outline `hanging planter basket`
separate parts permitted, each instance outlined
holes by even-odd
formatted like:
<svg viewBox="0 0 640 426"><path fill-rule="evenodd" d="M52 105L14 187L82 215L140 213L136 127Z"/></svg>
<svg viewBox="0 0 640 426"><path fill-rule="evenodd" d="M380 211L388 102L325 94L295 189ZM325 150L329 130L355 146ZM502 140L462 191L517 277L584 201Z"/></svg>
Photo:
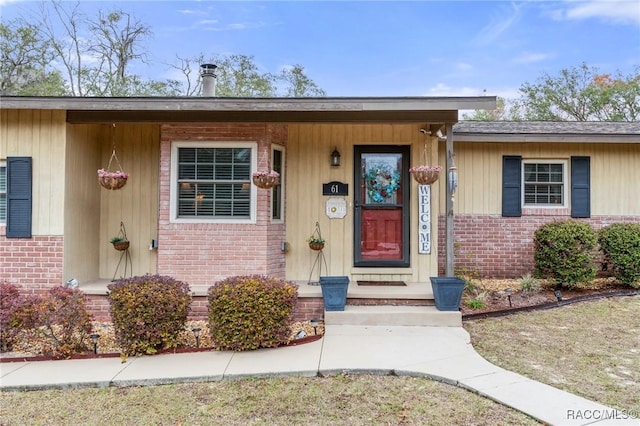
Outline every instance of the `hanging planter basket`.
<svg viewBox="0 0 640 426"><path fill-rule="evenodd" d="M418 183L424 185L428 185L432 184L438 180L441 169L441 166L434 166L423 165L410 168L409 171L412 175L414 179Z"/></svg>
<svg viewBox="0 0 640 426"><path fill-rule="evenodd" d="M98 180L101 186L107 189L112 190L116 190L122 188L127 182L128 177L128 173L123 172L119 171L112 172L104 169L98 169Z"/></svg>
<svg viewBox="0 0 640 426"><path fill-rule="evenodd" d="M312 235L307 239L307 243L312 250L319 251L323 250L325 243L325 239L321 237L320 227L318 222L316 222L316 226L314 231Z"/></svg>
<svg viewBox="0 0 640 426"><path fill-rule="evenodd" d="M325 244L324 242L310 241L309 242L309 247L313 250L318 251L323 249Z"/></svg>
<svg viewBox="0 0 640 426"><path fill-rule="evenodd" d="M115 128L115 124L113 124L111 130L111 138L113 147L112 154L106 169L100 169L97 171L99 184L104 188L111 190L116 190L125 186L130 175L122 170L122 167L117 157L116 153L114 137ZM118 171L112 171L111 166L114 160L118 167Z"/></svg>
<svg viewBox="0 0 640 426"><path fill-rule="evenodd" d="M253 183L258 187L262 189L270 189L279 184L280 180L280 174L274 170L268 171L254 172L252 176Z"/></svg>
<svg viewBox="0 0 640 426"><path fill-rule="evenodd" d="M115 250L122 251L127 251L130 245L130 242L127 237L125 227L123 221L120 224L120 230L117 236L111 238L110 242L113 246Z"/></svg>
<svg viewBox="0 0 640 426"><path fill-rule="evenodd" d="M117 241L112 243L114 248L115 249L119 251L124 251L128 249L130 245L130 242L127 240L120 240L122 241Z"/></svg>

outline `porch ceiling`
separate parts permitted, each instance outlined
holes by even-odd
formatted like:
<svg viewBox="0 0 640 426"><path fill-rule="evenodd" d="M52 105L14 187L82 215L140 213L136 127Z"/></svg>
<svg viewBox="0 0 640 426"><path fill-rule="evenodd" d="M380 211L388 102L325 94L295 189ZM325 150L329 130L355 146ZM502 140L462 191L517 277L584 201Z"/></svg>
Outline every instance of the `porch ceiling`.
<svg viewBox="0 0 640 426"><path fill-rule="evenodd" d="M496 107L496 97L409 97L387 98L216 98L194 97L170 98L108 98L52 97L0 97L0 103L3 109L36 109L67 110L67 121L74 123L125 121L134 122L196 122L200 121L237 122L405 122L458 122L458 110L491 109Z"/></svg>

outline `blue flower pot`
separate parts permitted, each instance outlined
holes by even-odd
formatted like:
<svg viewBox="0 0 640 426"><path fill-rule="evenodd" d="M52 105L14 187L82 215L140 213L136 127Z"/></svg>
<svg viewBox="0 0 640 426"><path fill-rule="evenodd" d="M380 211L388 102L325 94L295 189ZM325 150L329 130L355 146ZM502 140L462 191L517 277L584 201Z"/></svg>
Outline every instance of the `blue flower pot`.
<svg viewBox="0 0 640 426"><path fill-rule="evenodd" d="M465 285L465 281L459 278L453 277L430 277L436 306L437 310L446 311L458 311L459 309L463 290Z"/></svg>
<svg viewBox="0 0 640 426"><path fill-rule="evenodd" d="M325 311L344 311L346 302L349 279L347 276L328 276L322 277L319 279L324 301L324 305Z"/></svg>

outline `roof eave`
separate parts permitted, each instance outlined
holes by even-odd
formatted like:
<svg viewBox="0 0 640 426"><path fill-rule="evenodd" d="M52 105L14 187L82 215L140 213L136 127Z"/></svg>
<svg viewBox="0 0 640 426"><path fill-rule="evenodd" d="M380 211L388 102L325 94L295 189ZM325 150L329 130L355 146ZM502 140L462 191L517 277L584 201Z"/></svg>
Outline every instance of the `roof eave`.
<svg viewBox="0 0 640 426"><path fill-rule="evenodd" d="M560 133L538 134L528 134L524 133L518 134L510 134L466 133L462 134L454 132L454 142L470 142L485 143L489 142L498 143L640 143L639 135L629 134L566 134Z"/></svg>
<svg viewBox="0 0 640 426"><path fill-rule="evenodd" d="M87 97L0 97L0 105L2 109L44 109L48 110L111 111L280 111L414 111L428 111L486 109L496 108L496 97L378 97L356 98L341 97L333 98L228 98L194 97L97 98Z"/></svg>

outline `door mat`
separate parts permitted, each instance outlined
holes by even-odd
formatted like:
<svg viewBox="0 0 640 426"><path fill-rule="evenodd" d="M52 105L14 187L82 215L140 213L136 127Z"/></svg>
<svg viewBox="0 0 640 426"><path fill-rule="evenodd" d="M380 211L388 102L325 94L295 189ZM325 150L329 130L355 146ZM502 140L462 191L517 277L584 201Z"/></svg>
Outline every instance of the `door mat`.
<svg viewBox="0 0 640 426"><path fill-rule="evenodd" d="M357 285L362 286L406 286L406 283L403 281L359 281L361 280L357 281Z"/></svg>

